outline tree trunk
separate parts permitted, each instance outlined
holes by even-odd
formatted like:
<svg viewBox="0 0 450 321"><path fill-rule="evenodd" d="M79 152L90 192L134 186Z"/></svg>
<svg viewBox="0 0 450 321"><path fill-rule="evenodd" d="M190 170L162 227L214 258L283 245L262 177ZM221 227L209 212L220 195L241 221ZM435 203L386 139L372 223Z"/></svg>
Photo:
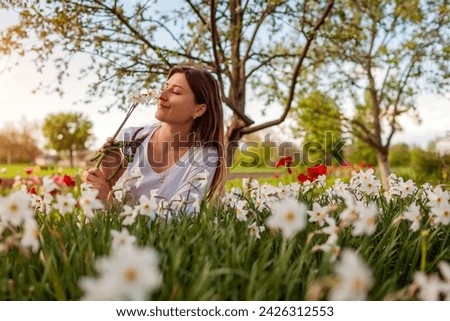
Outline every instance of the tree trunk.
<svg viewBox="0 0 450 321"><path fill-rule="evenodd" d="M388 178L390 174L390 165L388 159L388 150L386 149L382 151L377 151L377 157L378 165L380 172L381 179L382 185L385 191L389 190Z"/></svg>
<svg viewBox="0 0 450 321"><path fill-rule="evenodd" d="M226 163L228 168L233 167L234 150L238 147L239 141L243 136L241 130L246 127L245 122L235 115L233 116L231 124L227 131L225 145L226 143Z"/></svg>
<svg viewBox="0 0 450 321"><path fill-rule="evenodd" d="M74 162L73 158L74 158L73 154L73 150L71 148L69 151L69 157L70 167L73 168L74 166Z"/></svg>

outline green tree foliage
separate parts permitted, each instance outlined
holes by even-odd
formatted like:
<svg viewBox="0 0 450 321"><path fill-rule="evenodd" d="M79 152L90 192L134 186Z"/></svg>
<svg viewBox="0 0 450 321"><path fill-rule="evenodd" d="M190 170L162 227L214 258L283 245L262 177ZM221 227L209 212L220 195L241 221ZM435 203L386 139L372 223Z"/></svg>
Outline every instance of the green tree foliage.
<svg viewBox="0 0 450 321"><path fill-rule="evenodd" d="M390 149L389 156L389 161L391 166L396 167L406 167L410 166L411 162L411 160L410 149L408 145L404 143L400 144L393 145Z"/></svg>
<svg viewBox="0 0 450 321"><path fill-rule="evenodd" d="M314 91L305 97L301 97L298 104L293 110L292 117L297 123L292 132L294 136L301 135L303 139L303 148L306 155L303 159L308 166L320 163L330 166L333 162L339 164L343 162L343 148L345 144L341 122L342 116L336 101L330 97L319 91ZM302 130L299 135L298 127Z"/></svg>
<svg viewBox="0 0 450 321"><path fill-rule="evenodd" d="M356 137L352 137L351 144L345 147L345 160L350 163L356 165L362 164L366 164L375 165L377 162L376 152L365 143Z"/></svg>
<svg viewBox="0 0 450 321"><path fill-rule="evenodd" d="M41 68L51 59L56 58L55 65L59 71L58 80L62 81L68 74L68 66L75 53L86 54L93 60L87 69L82 71L82 76L95 72L98 80L91 83L89 94L97 97L113 91L123 104L130 91L130 87L148 87L164 78L168 69L176 64L189 62L204 65L214 73L220 81L223 101L234 113L226 136L229 142L227 151L229 164L233 150L242 136L283 122L294 99L300 72L311 64L307 54L334 4L334 0L298 1L272 1L250 0L206 1L202 0L159 2L155 1L104 1L96 0L36 1L29 0L20 7L20 1L15 8L20 14L20 22L0 34L0 52L6 54L13 52L34 53L37 66ZM279 100L284 106L284 112L280 118L252 127L254 121L246 114L247 92L251 85L259 98L269 101ZM62 48L63 55L53 56L57 48ZM61 91L61 81L54 90Z"/></svg>
<svg viewBox="0 0 450 321"><path fill-rule="evenodd" d="M274 167L277 156L277 145L272 139L271 135L264 136L264 141L261 137L260 132L254 132L254 133L247 135L243 138L239 148L236 149L233 161L233 167L237 166L240 167L252 168L261 167Z"/></svg>
<svg viewBox="0 0 450 321"><path fill-rule="evenodd" d="M414 171L414 180L419 184L423 184L427 182L437 185L438 184L449 184L449 173L448 164L450 164L450 156L448 155L441 157L431 148L424 150L420 148L412 148L411 151L411 166Z"/></svg>
<svg viewBox="0 0 450 321"><path fill-rule="evenodd" d="M60 113L56 114L51 114L45 118L42 128L44 136L47 140L46 148L53 149L59 152L68 152L70 166L73 167L74 152L77 151L86 150L88 141L91 136L92 122L85 117L80 113Z"/></svg>
<svg viewBox="0 0 450 321"><path fill-rule="evenodd" d="M39 155L40 151L37 145L37 140L38 126L34 123L30 123L25 121L21 121L20 126L10 123L5 124L0 130L0 163L5 163L9 164L14 163L30 163L34 162L35 157Z"/></svg>
<svg viewBox="0 0 450 321"><path fill-rule="evenodd" d="M353 101L354 106L358 105L365 106L370 117L370 122L364 121L358 118L348 119L347 126L355 135L376 151L383 184L387 187L387 177L390 171L388 155L392 138L401 128L398 121L400 116L410 113L415 106L415 95L424 90L429 90L440 93L445 93L449 86L450 32L450 8L447 0L407 0L403 1L391 0L365 0L359 1L348 0L337 2L333 10L333 14L324 26L326 37L318 39L315 53L322 64L324 78L319 83L325 86L330 85L348 101Z"/></svg>

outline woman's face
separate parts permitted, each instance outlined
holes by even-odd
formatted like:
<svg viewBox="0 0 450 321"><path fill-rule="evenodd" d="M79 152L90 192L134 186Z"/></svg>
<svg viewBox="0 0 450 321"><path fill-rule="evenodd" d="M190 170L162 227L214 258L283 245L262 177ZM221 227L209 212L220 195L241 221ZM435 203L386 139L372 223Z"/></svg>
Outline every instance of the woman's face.
<svg viewBox="0 0 450 321"><path fill-rule="evenodd" d="M193 123L193 117L200 117L206 107L204 104L197 104L193 93L184 74L182 73L175 73L168 79L160 96L155 116L159 121L174 124L184 125L186 124Z"/></svg>

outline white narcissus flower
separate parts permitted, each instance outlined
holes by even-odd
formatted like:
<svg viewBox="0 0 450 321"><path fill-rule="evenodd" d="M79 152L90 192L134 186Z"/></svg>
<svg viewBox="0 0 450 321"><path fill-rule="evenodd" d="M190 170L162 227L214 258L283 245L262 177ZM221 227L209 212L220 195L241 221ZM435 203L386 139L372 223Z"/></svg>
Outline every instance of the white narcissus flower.
<svg viewBox="0 0 450 321"><path fill-rule="evenodd" d="M119 247L122 246L130 246L135 245L136 241L136 237L134 235L130 235L129 231L126 229L121 230L123 231L111 230L111 234L113 238L112 241L112 249L115 250Z"/></svg>
<svg viewBox="0 0 450 321"><path fill-rule="evenodd" d="M442 261L438 263L438 266L440 270L442 276L445 281L450 284L450 263L445 261Z"/></svg>
<svg viewBox="0 0 450 321"><path fill-rule="evenodd" d="M417 187L416 187L414 182L410 179L405 182L400 182L399 185L400 196L401 198L405 198L410 195L411 195L417 191Z"/></svg>
<svg viewBox="0 0 450 321"><path fill-rule="evenodd" d="M327 190L327 193L330 194L338 196L341 196L347 193L348 184L342 182L341 179L337 178L335 181L333 186Z"/></svg>
<svg viewBox="0 0 450 321"><path fill-rule="evenodd" d="M356 236L361 235L370 235L374 233L376 229L376 220L378 212L378 207L373 201L366 206L359 210L359 216L353 223L354 228L352 234Z"/></svg>
<svg viewBox="0 0 450 321"><path fill-rule="evenodd" d="M73 193L69 193L65 195L60 194L56 195L56 204L53 205L54 208L58 210L61 215L65 215L67 213L72 213L77 202L74 198L72 194Z"/></svg>
<svg viewBox="0 0 450 321"><path fill-rule="evenodd" d="M235 206L236 212L236 218L241 221L246 221L247 219L248 210L245 208L247 204L247 201L245 200L238 200Z"/></svg>
<svg viewBox="0 0 450 321"><path fill-rule="evenodd" d="M330 261L333 262L335 262L341 251L341 247L336 244L332 242L328 243L328 242L322 244L314 246L312 249L313 252L322 251L331 255L330 257Z"/></svg>
<svg viewBox="0 0 450 321"><path fill-rule="evenodd" d="M368 195L373 195L378 193L381 187L381 184L379 180L375 179L370 179L372 180L363 180L359 188L360 191L365 193Z"/></svg>
<svg viewBox="0 0 450 321"><path fill-rule="evenodd" d="M135 186L137 188L139 188L143 181L144 177L144 176L141 171L139 167L135 168L130 172L130 178L135 179L136 179Z"/></svg>
<svg viewBox="0 0 450 321"><path fill-rule="evenodd" d="M161 94L160 90L156 89L145 89L145 88L138 91L136 91L132 92L128 98L128 101L134 105L143 104L154 104L158 99Z"/></svg>
<svg viewBox="0 0 450 321"><path fill-rule="evenodd" d="M80 188L82 192L85 191L91 190L93 189L93 185L92 184L87 182L84 182L80 184Z"/></svg>
<svg viewBox="0 0 450 321"><path fill-rule="evenodd" d="M33 212L30 207L30 197L26 194L22 192L18 191L10 194L6 197L0 197L0 221L5 221L15 226L19 226L28 219L33 218Z"/></svg>
<svg viewBox="0 0 450 321"><path fill-rule="evenodd" d="M267 226L274 229L280 229L284 238L288 239L292 237L299 231L303 230L306 226L306 221L307 217L306 211L307 209L305 205L300 203L295 199L290 198L286 198L279 201L271 204L272 211L272 215L267 219Z"/></svg>
<svg viewBox="0 0 450 321"><path fill-rule="evenodd" d="M29 219L25 221L24 226L23 234L20 242L21 246L26 247L24 248L29 248L35 253L37 252L40 246L39 239L40 232L38 223L33 219Z"/></svg>
<svg viewBox="0 0 450 321"><path fill-rule="evenodd" d="M31 207L35 209L35 210L39 210L43 211L44 210L43 203L43 199L39 196L35 194L31 194Z"/></svg>
<svg viewBox="0 0 450 321"><path fill-rule="evenodd" d="M444 282L442 282L442 291L445 300L450 300L450 263L448 262L442 261L438 263L439 270Z"/></svg>
<svg viewBox="0 0 450 321"><path fill-rule="evenodd" d="M323 226L325 221L325 219L328 215L328 210L329 210L328 206L320 206L320 204L316 203L313 204L313 209L309 211L309 209L307 212L310 217L309 222L316 222L320 225L318 226Z"/></svg>
<svg viewBox="0 0 450 321"><path fill-rule="evenodd" d="M225 194L221 199L222 204L227 204L227 207L231 207L229 208L235 207L235 205L237 202L239 198L239 197L231 193L225 192Z"/></svg>
<svg viewBox="0 0 450 321"><path fill-rule="evenodd" d="M438 207L444 204L444 205L448 204L450 197L450 192L443 190L441 187L437 186L433 189L433 191L428 193L428 198L429 200L427 204L430 207Z"/></svg>
<svg viewBox="0 0 450 321"><path fill-rule="evenodd" d="M134 223L139 212L139 208L137 207L134 208L128 205L124 205L123 207L123 211L119 214L120 217L124 217L124 219L122 223L122 225L131 225Z"/></svg>
<svg viewBox="0 0 450 321"><path fill-rule="evenodd" d="M208 182L208 177L209 175L207 170L205 170L202 172L197 174L195 178L194 177L194 181L199 181L199 188L202 189L205 187Z"/></svg>
<svg viewBox="0 0 450 321"><path fill-rule="evenodd" d="M326 175L319 175L316 180L315 182L319 188L325 188L326 184Z"/></svg>
<svg viewBox="0 0 450 321"><path fill-rule="evenodd" d="M194 193L190 195L193 200L191 207L193 209L193 213L200 213L201 208L202 200L198 194Z"/></svg>
<svg viewBox="0 0 450 321"><path fill-rule="evenodd" d="M141 195L139 199L139 203L138 208L139 214L150 217L153 221L155 219L156 215L155 211L158 209L158 205L156 201L156 198L150 197L149 199L146 195Z"/></svg>
<svg viewBox="0 0 450 321"><path fill-rule="evenodd" d="M59 189L57 185L52 178L48 176L44 176L42 179L42 186L45 194L46 193L50 193Z"/></svg>
<svg viewBox="0 0 450 321"><path fill-rule="evenodd" d="M113 193L115 198L120 202L125 198L126 194L131 188L129 184L130 178L129 172L127 169L122 175L116 182L112 188Z"/></svg>
<svg viewBox="0 0 450 321"><path fill-rule="evenodd" d="M334 218L327 216L324 221L329 225L318 231L321 233L323 233L329 236L326 242L322 244L314 246L312 250L313 252L320 251L318 250L331 254L331 261L334 262L340 253L341 249L340 246L337 245L339 229L336 224L336 222Z"/></svg>
<svg viewBox="0 0 450 321"><path fill-rule="evenodd" d="M172 218L172 210L168 201L164 199L160 199L156 210L156 214L160 217L167 220L171 220Z"/></svg>
<svg viewBox="0 0 450 321"><path fill-rule="evenodd" d="M94 210L99 210L104 208L104 206L102 202L96 198L99 192L98 190L94 189L93 190L89 190L83 191L79 199L79 204L80 206L83 210L87 218L93 218L94 214Z"/></svg>
<svg viewBox="0 0 450 321"><path fill-rule="evenodd" d="M439 299L442 288L442 283L440 279L434 274L428 276L422 272L415 272L414 277L414 283L419 287L418 298L425 301L438 301Z"/></svg>
<svg viewBox="0 0 450 321"><path fill-rule="evenodd" d="M366 300L368 292L371 288L374 282L371 270L359 255L355 251L348 249L344 249L341 254L340 260L334 265L334 270L338 278L338 283L330 290L329 299L337 301L346 300Z"/></svg>
<svg viewBox="0 0 450 321"><path fill-rule="evenodd" d="M255 190L259 188L259 184L258 180L250 178L243 178L242 181L242 185L243 189L247 191L250 190Z"/></svg>
<svg viewBox="0 0 450 321"><path fill-rule="evenodd" d="M258 239L260 239L260 233L264 231L265 229L265 227L263 226L258 226L256 222L254 222L248 227L250 230L250 234Z"/></svg>
<svg viewBox="0 0 450 321"><path fill-rule="evenodd" d="M340 213L340 218L343 223L347 225L352 223L359 219L360 215L360 213L364 210L364 206L360 203L354 203L346 202L347 207Z"/></svg>
<svg viewBox="0 0 450 321"><path fill-rule="evenodd" d="M99 275L99 278L84 277L80 280L79 284L84 293L83 300L147 300L149 295L160 287L162 283L162 275L158 267L159 259L157 252L151 248L139 248L135 246L119 246L110 256L101 258L96 261L96 269Z"/></svg>
<svg viewBox="0 0 450 321"><path fill-rule="evenodd" d="M412 222L411 227L410 225L411 230L415 231L419 230L422 218L422 216L420 212L420 207L415 204L411 204L403 215L406 219Z"/></svg>
<svg viewBox="0 0 450 321"><path fill-rule="evenodd" d="M439 223L445 225L449 225L450 223L450 205L447 200L447 202L446 203L442 203L439 205L430 208L431 212L431 213L435 218L435 223Z"/></svg>

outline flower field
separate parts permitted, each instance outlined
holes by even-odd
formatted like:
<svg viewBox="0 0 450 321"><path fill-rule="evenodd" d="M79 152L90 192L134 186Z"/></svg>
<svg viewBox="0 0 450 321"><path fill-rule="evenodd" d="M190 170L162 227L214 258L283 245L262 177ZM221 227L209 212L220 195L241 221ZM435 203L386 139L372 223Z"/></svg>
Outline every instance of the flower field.
<svg viewBox="0 0 450 321"><path fill-rule="evenodd" d="M197 202L194 192L191 200L160 200L156 191L146 197L141 197L136 205L116 205L109 207L96 199L96 191L69 175L17 180L12 190L0 198L0 300L332 300L450 300L450 193L440 186L418 185L391 174L389 191L384 191L372 168L353 173L346 184L337 177L331 184L325 168L314 167L295 182L278 181L278 185L243 179L242 186L232 188L214 205ZM127 184L139 184L139 174L120 183L124 192Z"/></svg>

